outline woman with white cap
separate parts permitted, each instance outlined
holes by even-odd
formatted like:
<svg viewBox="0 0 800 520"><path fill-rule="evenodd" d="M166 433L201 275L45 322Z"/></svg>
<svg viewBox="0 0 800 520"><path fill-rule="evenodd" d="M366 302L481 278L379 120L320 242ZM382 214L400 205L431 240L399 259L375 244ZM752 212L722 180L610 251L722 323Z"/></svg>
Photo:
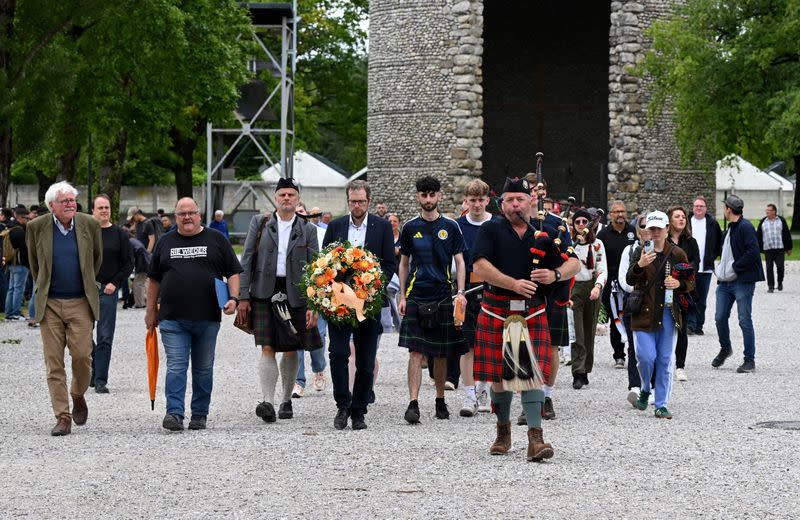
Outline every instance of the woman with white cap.
<svg viewBox="0 0 800 520"><path fill-rule="evenodd" d="M682 318L678 302L680 293L691 291L695 285L693 279L679 279L673 276L673 271L678 264L687 264L687 257L683 250L667 241L669 222L667 215L659 210L647 214L645 225L650 232L651 240L645 242L644 247L635 251L627 276L627 282L642 294L640 308L632 310L631 322L635 337L637 365L641 378L641 390L635 407L642 411L647 408L649 395L654 392L657 418L672 419L667 406L672 386L674 354L678 331L682 325ZM651 388L651 377L655 369L655 387Z"/></svg>

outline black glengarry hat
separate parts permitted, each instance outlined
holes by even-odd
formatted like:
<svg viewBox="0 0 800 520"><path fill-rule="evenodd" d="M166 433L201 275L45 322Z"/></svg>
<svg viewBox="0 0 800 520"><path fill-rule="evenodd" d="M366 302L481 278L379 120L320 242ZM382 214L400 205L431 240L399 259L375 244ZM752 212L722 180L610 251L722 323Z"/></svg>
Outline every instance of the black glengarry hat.
<svg viewBox="0 0 800 520"><path fill-rule="evenodd" d="M502 193L524 193L530 195L530 191L531 187L527 180L515 177L514 179L506 178L505 183L502 190Z"/></svg>
<svg viewBox="0 0 800 520"><path fill-rule="evenodd" d="M290 188L296 190L299 194L300 188L296 181L292 178L280 178L277 183L275 191L285 188Z"/></svg>

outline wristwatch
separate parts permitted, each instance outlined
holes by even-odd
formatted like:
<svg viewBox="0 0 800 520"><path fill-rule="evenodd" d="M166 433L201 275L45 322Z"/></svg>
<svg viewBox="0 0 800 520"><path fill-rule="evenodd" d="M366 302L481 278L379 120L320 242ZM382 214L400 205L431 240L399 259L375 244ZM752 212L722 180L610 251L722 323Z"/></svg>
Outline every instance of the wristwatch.
<svg viewBox="0 0 800 520"><path fill-rule="evenodd" d="M562 275L557 269L553 269L553 270L555 277L555 282L557 282L561 280Z"/></svg>
<svg viewBox="0 0 800 520"><path fill-rule="evenodd" d="M232 296L228 299L231 300L232 300L238 305L240 303L240 299L237 297Z"/></svg>

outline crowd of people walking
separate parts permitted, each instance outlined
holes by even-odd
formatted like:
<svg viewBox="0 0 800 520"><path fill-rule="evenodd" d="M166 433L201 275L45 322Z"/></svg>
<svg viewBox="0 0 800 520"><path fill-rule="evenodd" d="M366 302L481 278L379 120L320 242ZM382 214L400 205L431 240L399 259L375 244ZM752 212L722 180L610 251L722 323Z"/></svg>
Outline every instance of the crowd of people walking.
<svg viewBox="0 0 800 520"><path fill-rule="evenodd" d="M305 351L310 352L313 391L327 388L326 363L333 389L332 424L337 429L365 430L378 372L378 346L384 333L399 332L398 345L409 352L407 375L409 400L402 415L409 424L423 423L420 389L426 367L435 387L434 416L442 421L451 417L445 394L449 389L464 395L458 413L462 418L490 412L497 416L496 436L488 451L505 455L511 446L510 404L518 393L524 412L516 421L528 427L526 459L537 462L554 456L555 448L545 440L541 421L556 419L555 388L559 365L570 366L573 390L586 388L595 363L596 333L600 315L607 317L610 345L607 362L628 372L626 400L639 411L653 405L655 418L671 419L670 400L674 381L689 381L685 360L693 355L691 337L704 334L706 306L715 277L716 325L721 350L710 364L719 368L733 353L728 321L735 302L745 343L739 373L755 371L755 333L750 314L756 283L765 280L760 254L766 256L768 292L783 290L785 255L791 255L792 241L787 223L770 204L757 228L743 217L744 200L733 194L724 200L725 233L700 195L690 210L678 205L630 216L623 200L610 202L607 223L603 211L583 205L571 208L548 196L546 185L531 175L506 180L498 198L481 179L466 184L461 215L446 215L438 208L443 196L440 181L430 176L415 181L419 215L404 222L381 201L375 203L370 185L354 180L346 188L348 212L339 218L301 203L301 188L293 179L281 179L275 190L276 211L252 217L240 256L234 252L222 210L204 226L199 206L190 197L178 200L173 218L162 211L148 219L140 209L131 207L120 226L111 221L111 198L101 194L93 199L90 217L77 209L77 190L66 182L54 184L45 195L45 208L2 210L0 220L6 290L5 319L40 326L51 401L57 422L51 434L65 435L88 420L87 390L108 394L117 305L145 309L145 326L159 329L166 357L164 429L182 431L188 414L188 429L206 429L213 386L214 355L222 314L236 315L237 326L248 326L259 353L257 371L261 397L254 414L266 423L294 418L293 402L306 394ZM324 247L336 242L367 249L377 257L387 281L381 314L353 324L327 323L309 306L299 288L304 269ZM65 347L72 358L72 380L68 391L64 359ZM188 370L192 381L190 413L184 411ZM27 293L29 316L23 318L22 305ZM220 301L219 285L228 292Z"/></svg>

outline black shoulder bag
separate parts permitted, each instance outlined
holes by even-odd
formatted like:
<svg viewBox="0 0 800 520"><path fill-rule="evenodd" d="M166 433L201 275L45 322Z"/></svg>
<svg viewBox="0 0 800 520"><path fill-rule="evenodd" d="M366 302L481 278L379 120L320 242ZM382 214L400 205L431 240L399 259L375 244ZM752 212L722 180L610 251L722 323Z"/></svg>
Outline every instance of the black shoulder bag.
<svg viewBox="0 0 800 520"><path fill-rule="evenodd" d="M634 289L628 296L625 302L623 310L624 315L632 316L639 313L644 303L645 294L650 291L656 280L658 279L656 275L647 285L644 290ZM673 247L670 243L670 247L665 255L664 259L659 267L655 272L658 273L663 269L665 264L670 257Z"/></svg>

